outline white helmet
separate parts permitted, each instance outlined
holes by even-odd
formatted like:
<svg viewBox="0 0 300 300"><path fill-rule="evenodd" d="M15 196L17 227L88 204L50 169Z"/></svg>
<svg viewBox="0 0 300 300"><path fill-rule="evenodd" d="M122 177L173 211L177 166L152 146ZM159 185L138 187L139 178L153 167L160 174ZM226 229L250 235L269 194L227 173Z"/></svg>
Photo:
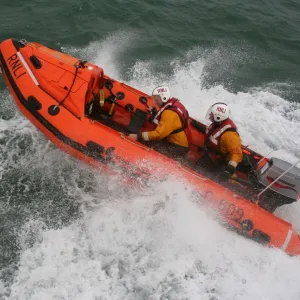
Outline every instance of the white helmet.
<svg viewBox="0 0 300 300"><path fill-rule="evenodd" d="M213 122L221 122L229 118L230 114L230 110L226 103L219 102L214 104L208 109L208 110L205 118Z"/></svg>
<svg viewBox="0 0 300 300"><path fill-rule="evenodd" d="M152 93L152 96L160 96L161 99L163 103L167 102L170 98L171 97L170 93L170 89L166 86L160 86L156 88L155 88Z"/></svg>

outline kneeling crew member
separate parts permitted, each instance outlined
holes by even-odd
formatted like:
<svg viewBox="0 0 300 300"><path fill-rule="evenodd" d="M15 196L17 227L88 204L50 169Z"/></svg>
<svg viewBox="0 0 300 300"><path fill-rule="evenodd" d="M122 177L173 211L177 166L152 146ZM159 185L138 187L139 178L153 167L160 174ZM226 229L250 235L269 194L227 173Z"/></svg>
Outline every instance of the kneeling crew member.
<svg viewBox="0 0 300 300"><path fill-rule="evenodd" d="M205 141L208 151L219 155L224 162L225 159L226 166L225 171L222 175L224 180L229 179L235 172L237 165L242 161L243 155L242 148L241 139L237 131L237 128L233 121L229 118L230 110L225 103L218 102L212 105L208 110L205 118L209 120L213 123L207 128Z"/></svg>

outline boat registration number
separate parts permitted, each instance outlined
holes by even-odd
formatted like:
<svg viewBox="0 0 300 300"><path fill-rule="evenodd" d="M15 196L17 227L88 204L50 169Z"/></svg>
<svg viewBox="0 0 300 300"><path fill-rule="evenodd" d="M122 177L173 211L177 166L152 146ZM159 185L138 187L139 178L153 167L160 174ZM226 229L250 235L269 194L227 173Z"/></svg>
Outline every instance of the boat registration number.
<svg viewBox="0 0 300 300"><path fill-rule="evenodd" d="M228 218L235 221L239 223L242 221L244 214L244 210L231 203L230 203L224 199L221 199L218 205L218 210Z"/></svg>

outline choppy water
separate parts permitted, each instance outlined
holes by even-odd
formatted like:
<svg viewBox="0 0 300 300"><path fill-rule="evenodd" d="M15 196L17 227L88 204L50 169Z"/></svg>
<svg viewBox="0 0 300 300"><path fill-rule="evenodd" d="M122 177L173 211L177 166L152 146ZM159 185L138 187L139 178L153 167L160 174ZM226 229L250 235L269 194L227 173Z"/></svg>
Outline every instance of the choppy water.
<svg viewBox="0 0 300 300"><path fill-rule="evenodd" d="M144 192L128 191L118 185L118 180L86 166L58 150L19 113L0 77L0 211L0 299L215 299L300 299L299 271L300 263L299 258L290 258L278 250L264 248L224 229L196 204L190 190L172 179ZM10 37L24 38L40 42L93 61L104 67L106 73L147 92L162 82L168 84L175 95L184 102L193 116L203 121L207 109L212 102L219 100L229 103L244 142L264 154L279 148L275 155L293 161L300 156L299 146L300 142L299 123L300 118L299 87L300 45L299 4L295 1L252 1L248 3L241 1L152 1L148 3L133 1L82 1L32 1L28 3L14 0L0 2L0 40ZM276 213L292 223L300 231L300 204L296 203L280 209Z"/></svg>

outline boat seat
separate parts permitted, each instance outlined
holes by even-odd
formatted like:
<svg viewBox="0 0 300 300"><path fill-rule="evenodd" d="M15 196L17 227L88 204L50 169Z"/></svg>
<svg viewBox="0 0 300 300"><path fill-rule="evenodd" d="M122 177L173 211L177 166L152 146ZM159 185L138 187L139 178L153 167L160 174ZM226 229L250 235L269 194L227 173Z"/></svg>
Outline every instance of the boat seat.
<svg viewBox="0 0 300 300"><path fill-rule="evenodd" d="M104 84L104 73L103 69L98 67L94 67L94 69L90 71L92 72L90 80L88 86L86 94L86 104L88 104L93 101L95 97L99 98L100 100L100 90L103 88Z"/></svg>
<svg viewBox="0 0 300 300"><path fill-rule="evenodd" d="M100 105L99 101L100 100L95 97L85 106L85 114L92 119L97 121L101 122L104 120L111 119L111 115L105 111L104 111Z"/></svg>
<svg viewBox="0 0 300 300"><path fill-rule="evenodd" d="M204 134L206 133L206 126L203 124L202 124L199 122L193 119L191 119L190 124L196 129L200 132Z"/></svg>

